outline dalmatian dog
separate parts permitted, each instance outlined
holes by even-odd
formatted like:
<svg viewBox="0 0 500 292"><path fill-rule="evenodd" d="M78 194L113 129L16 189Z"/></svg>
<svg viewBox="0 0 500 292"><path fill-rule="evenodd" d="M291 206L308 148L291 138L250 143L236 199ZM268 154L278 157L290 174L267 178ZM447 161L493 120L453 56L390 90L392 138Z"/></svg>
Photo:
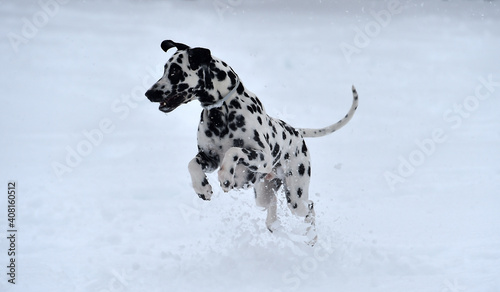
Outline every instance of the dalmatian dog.
<svg viewBox="0 0 500 292"><path fill-rule="evenodd" d="M212 187L205 175L218 169L218 179L223 192L253 186L257 205L267 210L266 226L271 232L279 227L277 215L277 196L279 189L283 186L287 204L292 213L305 218L308 227L304 235L312 246L316 241L314 202L309 200L308 191L311 172L310 156L304 138L325 136L341 128L351 119L358 106L358 95L353 85L353 103L347 115L336 123L321 129L303 129L295 128L280 120L267 115L262 104L255 94L248 90L234 70L223 61L213 56L210 50L205 48L192 48L184 44L165 39L160 45L164 52L175 47L177 50L164 66L164 75L145 94L149 101L159 103L159 110L165 113L169 113L181 105L197 99L203 108L197 134L198 153L188 164L194 190L201 199L210 200L213 193Z"/></svg>

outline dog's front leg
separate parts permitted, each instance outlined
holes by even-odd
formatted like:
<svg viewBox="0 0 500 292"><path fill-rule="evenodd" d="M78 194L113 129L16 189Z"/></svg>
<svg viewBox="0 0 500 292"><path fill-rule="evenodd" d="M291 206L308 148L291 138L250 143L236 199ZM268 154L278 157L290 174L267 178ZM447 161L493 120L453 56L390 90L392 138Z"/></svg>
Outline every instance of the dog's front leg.
<svg viewBox="0 0 500 292"><path fill-rule="evenodd" d="M262 173L266 174L272 172L272 158L271 154L263 150L259 150L235 147L231 147L225 154L218 173L219 181L222 189L227 192L235 186L235 176L234 174L236 165L241 164L247 167L249 171Z"/></svg>
<svg viewBox="0 0 500 292"><path fill-rule="evenodd" d="M195 158L192 159L188 165L188 168L191 176L193 188L199 197L204 200L210 200L213 193L211 185L209 183L205 173L214 171L218 166L220 161L219 156L215 155L210 155L211 153L210 151L208 156L204 151L200 151Z"/></svg>

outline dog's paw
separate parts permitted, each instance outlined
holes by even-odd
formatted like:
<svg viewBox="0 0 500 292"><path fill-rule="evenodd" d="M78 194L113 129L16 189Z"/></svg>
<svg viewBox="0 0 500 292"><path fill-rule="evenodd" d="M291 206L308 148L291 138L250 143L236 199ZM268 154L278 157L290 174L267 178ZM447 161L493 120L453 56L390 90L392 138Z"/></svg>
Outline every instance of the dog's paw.
<svg viewBox="0 0 500 292"><path fill-rule="evenodd" d="M203 200L209 201L211 199L211 195L213 194L207 194L197 193L198 197L202 199Z"/></svg>
<svg viewBox="0 0 500 292"><path fill-rule="evenodd" d="M267 222L266 220L266 226L268 230L272 233L277 233L281 232L283 228L280 221L279 220L275 220L271 222Z"/></svg>
<svg viewBox="0 0 500 292"><path fill-rule="evenodd" d="M193 187L195 191L200 198L204 200L210 200L213 193L212 188L206 177L202 180L202 182L198 184L194 184Z"/></svg>
<svg viewBox="0 0 500 292"><path fill-rule="evenodd" d="M229 172L226 168L222 167L221 168L218 172L218 177L220 184L220 185L224 192L228 192L232 189L233 189L235 185L234 168L229 168Z"/></svg>

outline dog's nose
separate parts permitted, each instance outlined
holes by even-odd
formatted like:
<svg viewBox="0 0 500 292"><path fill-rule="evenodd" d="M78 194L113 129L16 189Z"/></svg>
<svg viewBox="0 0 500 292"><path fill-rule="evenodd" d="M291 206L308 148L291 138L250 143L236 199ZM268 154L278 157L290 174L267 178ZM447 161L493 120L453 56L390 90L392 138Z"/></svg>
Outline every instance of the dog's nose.
<svg viewBox="0 0 500 292"><path fill-rule="evenodd" d="M150 89L145 94L148 99L152 102L159 102L163 100L163 92L158 90Z"/></svg>

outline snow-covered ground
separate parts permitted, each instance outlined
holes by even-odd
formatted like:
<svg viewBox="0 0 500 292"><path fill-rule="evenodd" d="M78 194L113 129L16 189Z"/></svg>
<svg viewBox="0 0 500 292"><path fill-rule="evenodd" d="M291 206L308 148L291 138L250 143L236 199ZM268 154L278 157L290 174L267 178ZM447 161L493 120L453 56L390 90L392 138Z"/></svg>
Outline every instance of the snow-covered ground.
<svg viewBox="0 0 500 292"><path fill-rule="evenodd" d="M0 1L1 164L0 229L0 291L437 291L441 292L500 291L500 4L496 1L261 1L239 0L182 1ZM144 97L144 91L160 77L167 56L158 46L164 38L207 48L234 68L248 88L259 96L269 114L299 127L323 127L340 119L350 107L352 83L359 89L360 106L352 121L342 130L330 136L308 140L314 170L310 190L316 208L319 243L313 248L267 232L264 222L265 212L255 206L251 190L222 193L213 175L209 177L216 192L211 202L200 201L192 190L186 164L196 153L196 130L200 109L197 101L183 106L166 116ZM17 180L16 249L16 285L9 283L7 182ZM281 197L279 211L285 231L292 235L301 221L291 216Z"/></svg>

